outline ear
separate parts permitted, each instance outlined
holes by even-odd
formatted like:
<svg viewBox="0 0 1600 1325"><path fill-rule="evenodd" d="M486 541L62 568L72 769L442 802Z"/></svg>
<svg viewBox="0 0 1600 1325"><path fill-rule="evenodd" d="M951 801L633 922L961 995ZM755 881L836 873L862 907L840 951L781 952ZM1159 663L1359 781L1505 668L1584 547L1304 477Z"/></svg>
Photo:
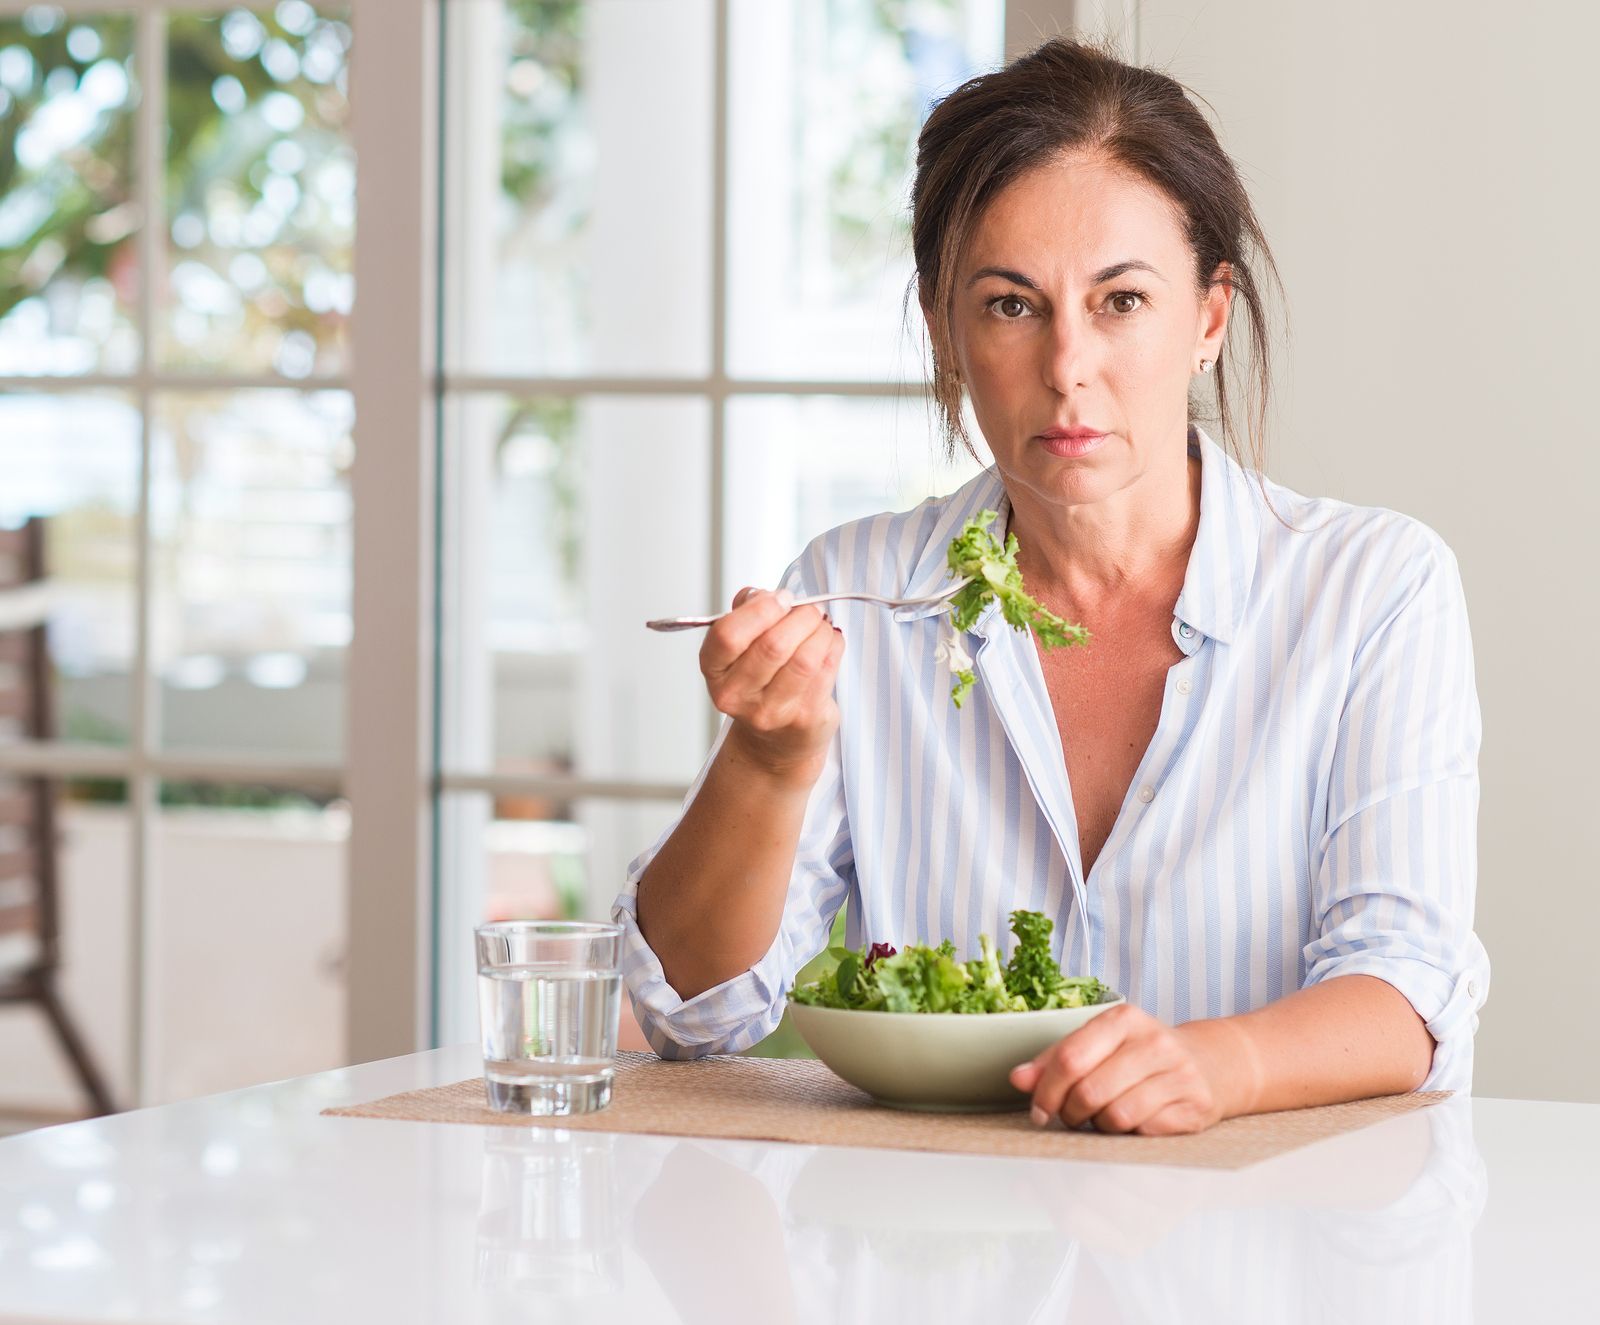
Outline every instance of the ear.
<svg viewBox="0 0 1600 1325"><path fill-rule="evenodd" d="M1216 358L1215 352L1221 345L1225 336L1234 290L1231 264L1224 261L1217 265L1201 305L1200 329L1203 348L1209 348L1212 352L1209 357Z"/></svg>

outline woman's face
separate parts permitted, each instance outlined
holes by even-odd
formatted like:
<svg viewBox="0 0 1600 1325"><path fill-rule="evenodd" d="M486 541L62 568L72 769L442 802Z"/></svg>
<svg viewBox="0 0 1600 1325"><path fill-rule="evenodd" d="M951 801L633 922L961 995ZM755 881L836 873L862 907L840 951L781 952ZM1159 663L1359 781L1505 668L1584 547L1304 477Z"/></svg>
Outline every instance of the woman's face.
<svg viewBox="0 0 1600 1325"><path fill-rule="evenodd" d="M1054 507L1089 504L1135 485L1160 453L1185 445L1188 385L1202 357L1215 361L1226 325L1228 290L1216 285L1203 300L1195 290L1193 260L1177 213L1158 190L1095 157L1065 156L1018 179L998 196L980 219L957 273L951 324L957 364L979 426L1014 497L1021 488ZM1042 436L1047 430L1085 427L1107 434L1087 446Z"/></svg>

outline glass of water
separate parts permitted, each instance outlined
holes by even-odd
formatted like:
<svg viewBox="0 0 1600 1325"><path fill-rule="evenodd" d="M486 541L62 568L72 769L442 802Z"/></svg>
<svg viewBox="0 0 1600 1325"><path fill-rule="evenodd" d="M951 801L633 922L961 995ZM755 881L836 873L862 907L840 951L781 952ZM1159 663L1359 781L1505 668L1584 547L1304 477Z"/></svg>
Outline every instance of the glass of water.
<svg viewBox="0 0 1600 1325"><path fill-rule="evenodd" d="M560 921L502 921L475 929L485 1086L491 1107L499 1111L543 1115L579 1114L601 1109L610 1101L619 1024L621 927L616 924Z"/></svg>

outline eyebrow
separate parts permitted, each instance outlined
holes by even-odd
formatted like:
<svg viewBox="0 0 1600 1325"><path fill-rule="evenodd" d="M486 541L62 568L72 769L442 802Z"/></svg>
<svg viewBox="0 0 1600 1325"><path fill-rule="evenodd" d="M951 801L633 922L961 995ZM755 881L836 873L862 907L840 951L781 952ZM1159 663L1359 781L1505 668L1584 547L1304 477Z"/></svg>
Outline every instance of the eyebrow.
<svg viewBox="0 0 1600 1325"><path fill-rule="evenodd" d="M1129 271L1136 270L1147 271L1161 279L1166 280L1157 269L1142 260L1124 260L1104 268L1091 277L1091 285L1097 285L1113 279ZM968 281L969 287L985 277L995 276L1034 290L1040 289L1036 282L1022 273L1006 268L990 266L979 269Z"/></svg>

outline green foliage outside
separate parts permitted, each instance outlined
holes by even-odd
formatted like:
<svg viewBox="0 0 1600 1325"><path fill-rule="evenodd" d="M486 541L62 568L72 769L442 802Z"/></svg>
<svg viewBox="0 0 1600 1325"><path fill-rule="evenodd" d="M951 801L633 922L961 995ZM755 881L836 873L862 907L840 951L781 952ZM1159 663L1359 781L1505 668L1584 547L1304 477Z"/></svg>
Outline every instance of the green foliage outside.
<svg viewBox="0 0 1600 1325"><path fill-rule="evenodd" d="M165 146L161 225L169 269L157 274L163 360L184 363L224 361L229 368L304 372L343 364L351 260L352 167L346 136L345 66L350 34L339 6L318 13L302 3L230 12L220 17L175 13L166 20ZM50 310L51 334L96 336L82 326L82 300L113 293L121 324L130 324L141 281L136 239L144 221L135 199L136 106L144 92L137 84L131 17L69 14L39 5L19 17L0 19L0 308L0 320L26 300L41 298ZM274 357L286 341L297 351L289 361Z"/></svg>

